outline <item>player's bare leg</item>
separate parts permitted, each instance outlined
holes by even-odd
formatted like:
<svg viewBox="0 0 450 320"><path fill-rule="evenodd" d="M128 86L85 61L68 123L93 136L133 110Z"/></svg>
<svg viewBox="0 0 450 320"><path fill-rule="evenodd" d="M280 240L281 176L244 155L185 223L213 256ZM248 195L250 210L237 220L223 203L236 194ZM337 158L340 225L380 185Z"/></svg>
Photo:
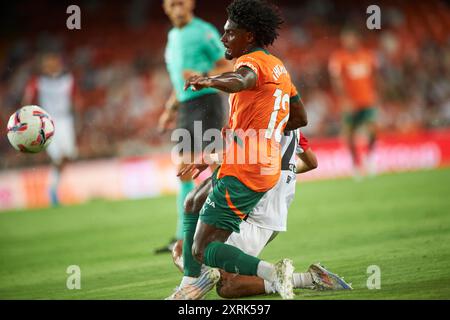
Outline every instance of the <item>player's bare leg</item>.
<svg viewBox="0 0 450 320"><path fill-rule="evenodd" d="M366 128L368 136L368 150L365 163L366 169L366 170L370 176L372 176L376 175L376 165L374 155L374 151L376 142L377 130L377 126L375 121L371 121L366 123Z"/></svg>
<svg viewBox="0 0 450 320"><path fill-rule="evenodd" d="M347 125L344 131L345 138L350 152L352 161L353 169L353 176L355 180L359 180L361 178L360 167L360 159L357 151L356 142L356 130L355 126Z"/></svg>
<svg viewBox="0 0 450 320"><path fill-rule="evenodd" d="M264 284L264 280L260 278L255 276L251 276L239 275L226 272L220 270L221 278L217 284L216 289L217 293L220 297L229 299L246 297L251 296L261 295L266 293Z"/></svg>

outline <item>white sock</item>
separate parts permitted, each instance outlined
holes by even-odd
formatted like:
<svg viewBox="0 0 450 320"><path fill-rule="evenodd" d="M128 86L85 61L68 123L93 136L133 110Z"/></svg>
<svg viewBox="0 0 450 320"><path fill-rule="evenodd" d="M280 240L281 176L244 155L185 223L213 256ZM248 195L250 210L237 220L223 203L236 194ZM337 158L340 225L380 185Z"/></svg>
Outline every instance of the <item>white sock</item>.
<svg viewBox="0 0 450 320"><path fill-rule="evenodd" d="M257 267L257 276L269 282L274 282L275 280L275 269L273 264L264 261L260 261Z"/></svg>
<svg viewBox="0 0 450 320"><path fill-rule="evenodd" d="M197 278L198 277L195 277L183 276L182 280L180 284L180 287L182 287L189 284L193 283Z"/></svg>
<svg viewBox="0 0 450 320"><path fill-rule="evenodd" d="M269 281L264 280L264 285L266 294L270 294L277 293L276 289L274 287L272 282L267 282Z"/></svg>
<svg viewBox="0 0 450 320"><path fill-rule="evenodd" d="M294 273L293 276L293 282L294 288L307 288L313 285L313 280L312 275L308 272L304 273Z"/></svg>
<svg viewBox="0 0 450 320"><path fill-rule="evenodd" d="M182 256L180 256L175 259L175 263L182 272L184 272L184 261ZM201 274L207 271L210 267L209 267L204 264L202 264L201 269ZM193 279L198 279L196 278L195 278ZM190 278L189 276L188 278Z"/></svg>

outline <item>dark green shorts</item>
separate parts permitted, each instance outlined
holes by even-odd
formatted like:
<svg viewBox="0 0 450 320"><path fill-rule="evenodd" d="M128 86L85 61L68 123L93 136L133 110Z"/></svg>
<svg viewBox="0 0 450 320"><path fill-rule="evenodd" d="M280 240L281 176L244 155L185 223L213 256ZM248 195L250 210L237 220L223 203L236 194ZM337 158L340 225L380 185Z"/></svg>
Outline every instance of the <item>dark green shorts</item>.
<svg viewBox="0 0 450 320"><path fill-rule="evenodd" d="M227 176L217 179L218 169L213 173L212 180L213 188L200 211L200 219L203 223L214 226L221 229L239 233L239 229L240 224L253 209L266 192L256 192L250 189L242 183L235 177L231 176Z"/></svg>
<svg viewBox="0 0 450 320"><path fill-rule="evenodd" d="M211 142L203 139L205 132L210 129L215 129L220 131L225 123L226 119L226 109L222 102L221 96L217 93L210 93L181 103L178 111L177 122L177 128L187 130L190 135L190 153L199 152L203 150L215 140L214 135ZM197 129L195 122L198 122Z"/></svg>
<svg viewBox="0 0 450 320"><path fill-rule="evenodd" d="M376 108L372 107L368 107L352 112L348 112L344 114L344 120L346 124L347 125L353 128L359 127L360 126L368 122L370 122L375 121L377 113L377 112Z"/></svg>

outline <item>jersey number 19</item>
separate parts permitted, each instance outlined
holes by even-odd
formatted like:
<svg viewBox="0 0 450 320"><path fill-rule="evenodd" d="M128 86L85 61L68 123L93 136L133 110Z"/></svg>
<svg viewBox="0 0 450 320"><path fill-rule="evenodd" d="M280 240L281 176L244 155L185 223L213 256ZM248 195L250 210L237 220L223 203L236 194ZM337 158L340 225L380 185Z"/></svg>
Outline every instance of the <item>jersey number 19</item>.
<svg viewBox="0 0 450 320"><path fill-rule="evenodd" d="M279 143L282 137L281 129L286 122L287 122L289 118L289 114L284 117L280 122L276 128L275 127L278 113L281 108L286 111L289 107L290 98L288 94L283 94L282 90L276 89L273 95L275 98L274 106L265 136L266 139L271 139L274 133L275 128L275 133L275 141Z"/></svg>

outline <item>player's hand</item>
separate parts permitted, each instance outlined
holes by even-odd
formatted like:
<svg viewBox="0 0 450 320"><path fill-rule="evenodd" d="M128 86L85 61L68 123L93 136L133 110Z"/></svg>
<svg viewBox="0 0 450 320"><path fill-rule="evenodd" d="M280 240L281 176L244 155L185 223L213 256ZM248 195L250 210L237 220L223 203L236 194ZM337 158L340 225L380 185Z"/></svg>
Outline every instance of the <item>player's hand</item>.
<svg viewBox="0 0 450 320"><path fill-rule="evenodd" d="M171 122L174 120L176 111L172 109L165 109L161 116L160 116L158 124L158 132L161 133L161 134L166 132L170 126Z"/></svg>
<svg viewBox="0 0 450 320"><path fill-rule="evenodd" d="M205 77L196 75L191 77L185 82L184 90L186 90L190 87L192 87L192 90L195 91L202 90L200 89L211 87L212 85L212 79L208 77Z"/></svg>
<svg viewBox="0 0 450 320"><path fill-rule="evenodd" d="M192 70L188 70L188 69L183 71L183 76L184 80L187 80L192 77L196 76L200 76L202 75L201 72L199 72Z"/></svg>
<svg viewBox="0 0 450 320"><path fill-rule="evenodd" d="M192 179L193 179L197 178L200 174L202 172L208 168L210 166L207 164L202 164L189 164L180 169L177 175L179 177L188 174L192 174Z"/></svg>

